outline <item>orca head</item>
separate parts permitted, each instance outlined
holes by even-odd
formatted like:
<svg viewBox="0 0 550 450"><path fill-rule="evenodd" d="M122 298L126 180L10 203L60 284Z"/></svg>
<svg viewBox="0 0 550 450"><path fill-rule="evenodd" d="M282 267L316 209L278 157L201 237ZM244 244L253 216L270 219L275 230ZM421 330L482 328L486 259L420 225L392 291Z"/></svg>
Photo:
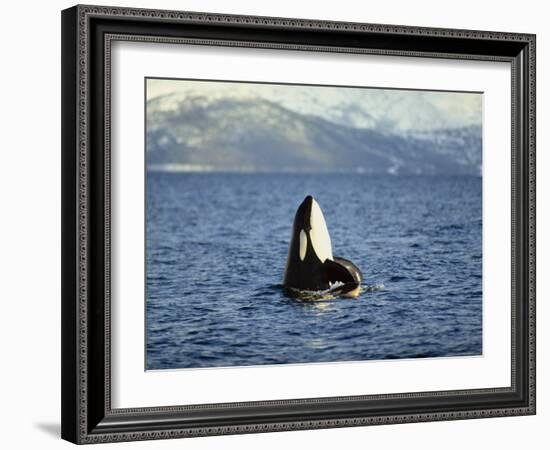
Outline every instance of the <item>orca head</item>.
<svg viewBox="0 0 550 450"><path fill-rule="evenodd" d="M314 198L308 195L300 205L295 215L283 283L285 287L303 291L324 291L328 289L336 295L342 295L355 296L359 295L362 276L358 268L350 261L343 258L333 257L331 240L322 210Z"/></svg>
<svg viewBox="0 0 550 450"><path fill-rule="evenodd" d="M332 260L333 258L331 240L322 210L316 200L309 194L301 204L297 211L293 227L293 237L297 235L298 253L300 260L304 261L308 255L308 252L313 251L313 255L323 264L327 259Z"/></svg>
<svg viewBox="0 0 550 450"><path fill-rule="evenodd" d="M300 205L297 210L294 220L285 271L283 284L288 287L309 290L322 290L328 287L324 269L324 264L333 260L331 241L323 214L318 204L309 194Z"/></svg>

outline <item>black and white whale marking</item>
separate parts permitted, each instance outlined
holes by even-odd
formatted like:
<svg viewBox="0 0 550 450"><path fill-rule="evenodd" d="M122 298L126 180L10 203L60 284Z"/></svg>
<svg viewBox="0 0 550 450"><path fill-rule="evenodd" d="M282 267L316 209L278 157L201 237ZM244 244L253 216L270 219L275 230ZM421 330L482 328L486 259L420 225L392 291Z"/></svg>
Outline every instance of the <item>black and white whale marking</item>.
<svg viewBox="0 0 550 450"><path fill-rule="evenodd" d="M312 196L307 196L299 207L295 215L283 282L284 286L293 290L302 291L313 291L327 293L334 295L358 296L362 279L361 271L349 260L337 257L333 257L331 241L321 208Z"/></svg>

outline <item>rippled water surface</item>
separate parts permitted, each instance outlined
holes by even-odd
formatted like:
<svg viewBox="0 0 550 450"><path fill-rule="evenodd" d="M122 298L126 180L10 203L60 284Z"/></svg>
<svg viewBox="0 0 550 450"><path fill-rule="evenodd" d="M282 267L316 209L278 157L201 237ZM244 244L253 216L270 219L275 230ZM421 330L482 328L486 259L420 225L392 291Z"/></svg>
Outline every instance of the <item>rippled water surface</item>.
<svg viewBox="0 0 550 450"><path fill-rule="evenodd" d="M472 355L480 355L482 343L482 182L480 177L406 177L349 175L166 173L147 173L147 229L146 368L152 369L207 367ZM296 209L307 194L314 195L323 210L332 240L334 255L350 259L362 270L364 281L363 292L358 299L340 298L318 302L299 301L285 295L281 285L292 223Z"/></svg>

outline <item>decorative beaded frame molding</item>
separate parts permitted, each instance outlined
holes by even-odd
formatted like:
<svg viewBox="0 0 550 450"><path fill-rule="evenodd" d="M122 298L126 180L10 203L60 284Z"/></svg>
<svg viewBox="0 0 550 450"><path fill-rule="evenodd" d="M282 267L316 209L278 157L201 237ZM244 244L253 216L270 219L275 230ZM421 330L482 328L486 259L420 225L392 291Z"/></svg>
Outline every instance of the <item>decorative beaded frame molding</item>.
<svg viewBox="0 0 550 450"><path fill-rule="evenodd" d="M535 35L525 34L247 16L242 16L78 5L62 12L62 188L62 437L77 444L322 428L535 414ZM512 212L512 287L511 387L500 388L254 402L126 409L111 409L110 320L110 103L111 43L118 40L178 44L233 46L311 51L480 60L510 62L512 70ZM149 25L155 25L156 32L146 32Z"/></svg>

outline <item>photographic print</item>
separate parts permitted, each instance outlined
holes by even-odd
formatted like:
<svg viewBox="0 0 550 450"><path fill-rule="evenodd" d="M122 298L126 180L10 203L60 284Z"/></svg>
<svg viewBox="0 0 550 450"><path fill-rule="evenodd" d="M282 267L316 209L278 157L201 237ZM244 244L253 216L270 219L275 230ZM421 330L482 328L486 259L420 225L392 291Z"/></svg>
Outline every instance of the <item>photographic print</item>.
<svg viewBox="0 0 550 450"><path fill-rule="evenodd" d="M466 92L177 79L146 78L145 83L146 157L146 330L145 369L150 370L364 361L412 358L471 357L482 355L482 92Z"/></svg>

